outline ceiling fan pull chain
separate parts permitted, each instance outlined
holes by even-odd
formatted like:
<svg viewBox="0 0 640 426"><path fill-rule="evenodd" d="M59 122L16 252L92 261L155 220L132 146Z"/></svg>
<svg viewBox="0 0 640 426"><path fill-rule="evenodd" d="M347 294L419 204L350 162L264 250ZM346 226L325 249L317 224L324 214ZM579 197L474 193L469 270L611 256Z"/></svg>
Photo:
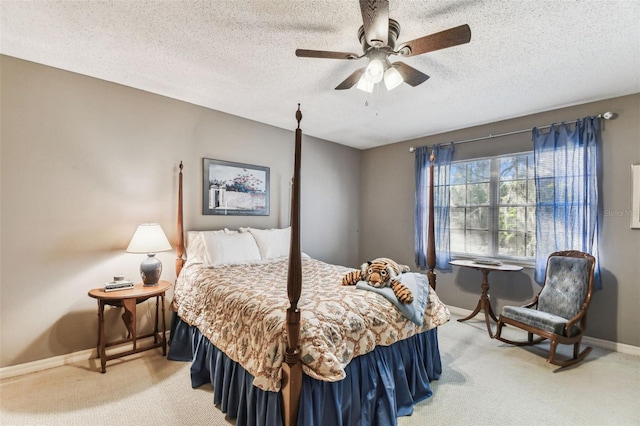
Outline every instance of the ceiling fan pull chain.
<svg viewBox="0 0 640 426"><path fill-rule="evenodd" d="M379 100L380 86L378 83L375 88L375 114L377 118L379 115L379 107L380 103Z"/></svg>

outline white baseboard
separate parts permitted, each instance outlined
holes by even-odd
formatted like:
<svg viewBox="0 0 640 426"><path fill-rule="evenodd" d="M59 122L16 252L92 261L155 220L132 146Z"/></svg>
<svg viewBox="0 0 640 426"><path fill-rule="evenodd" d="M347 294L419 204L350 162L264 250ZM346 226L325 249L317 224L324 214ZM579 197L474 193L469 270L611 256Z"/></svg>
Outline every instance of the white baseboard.
<svg viewBox="0 0 640 426"><path fill-rule="evenodd" d="M97 348L78 351L68 354L53 357L17 365L9 366L0 368L0 380L53 368L88 360L93 359L98 357ZM123 343L125 344L109 347L106 354L118 353L116 352L132 348L130 343ZM152 340L152 336L138 340L138 344L145 345L147 340ZM171 333L167 330L167 343ZM98 360L98 367L100 361Z"/></svg>
<svg viewBox="0 0 640 426"><path fill-rule="evenodd" d="M68 354L16 365L0 368L0 380L13 377L36 372L77 362L88 360L92 358L96 358L97 353L97 349L89 349Z"/></svg>
<svg viewBox="0 0 640 426"><path fill-rule="evenodd" d="M585 335L582 340L584 344L595 346L604 349L640 357L640 347L591 337ZM453 306L448 306L451 313L463 317L470 315L473 311Z"/></svg>
<svg viewBox="0 0 640 426"><path fill-rule="evenodd" d="M586 344L613 351L635 356L640 356L640 347L625 344L596 338L588 336L583 336L582 342Z"/></svg>

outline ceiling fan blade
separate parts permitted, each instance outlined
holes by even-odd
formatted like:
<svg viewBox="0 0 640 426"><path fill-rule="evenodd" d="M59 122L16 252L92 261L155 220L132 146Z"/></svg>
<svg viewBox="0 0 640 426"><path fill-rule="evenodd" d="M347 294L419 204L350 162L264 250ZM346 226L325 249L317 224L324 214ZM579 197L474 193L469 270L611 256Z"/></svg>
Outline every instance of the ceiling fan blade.
<svg viewBox="0 0 640 426"><path fill-rule="evenodd" d="M469 42L471 38L471 34L470 27L466 24L456 27L406 42L399 46L398 51L402 56L414 56L429 52L451 47Z"/></svg>
<svg viewBox="0 0 640 426"><path fill-rule="evenodd" d="M389 19L389 4L388 0L359 0L363 21L365 37L369 45L375 47L388 46Z"/></svg>
<svg viewBox="0 0 640 426"><path fill-rule="evenodd" d="M403 78L404 82L414 87L424 82L431 77L406 64L398 61L399 62L394 62L391 66L395 68L399 72Z"/></svg>
<svg viewBox="0 0 640 426"><path fill-rule="evenodd" d="M349 89L355 85L359 80L363 74L365 72L366 68L360 68L352 73L352 74L335 88L335 90L342 90Z"/></svg>
<svg viewBox="0 0 640 426"><path fill-rule="evenodd" d="M360 55L354 53L346 52L323 51L313 50L300 49L296 49L295 53L297 57L317 58L340 59L357 59L361 57Z"/></svg>

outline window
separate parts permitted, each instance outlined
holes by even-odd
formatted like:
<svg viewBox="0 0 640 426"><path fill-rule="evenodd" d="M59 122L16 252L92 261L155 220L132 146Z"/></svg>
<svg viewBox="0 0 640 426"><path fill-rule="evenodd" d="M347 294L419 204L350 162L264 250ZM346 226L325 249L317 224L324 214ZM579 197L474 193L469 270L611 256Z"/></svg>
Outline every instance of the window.
<svg viewBox="0 0 640 426"><path fill-rule="evenodd" d="M507 258L512 260L531 261L535 259L535 189L533 152L450 163L450 228L451 250L453 254Z"/></svg>

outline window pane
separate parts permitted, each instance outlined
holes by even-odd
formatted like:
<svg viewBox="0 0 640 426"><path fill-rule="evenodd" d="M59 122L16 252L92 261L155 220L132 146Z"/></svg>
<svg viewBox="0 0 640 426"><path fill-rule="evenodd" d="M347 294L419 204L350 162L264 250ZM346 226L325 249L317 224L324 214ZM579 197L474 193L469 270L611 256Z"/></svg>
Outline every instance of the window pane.
<svg viewBox="0 0 640 426"><path fill-rule="evenodd" d="M517 230L523 232L527 230L526 215L527 207L523 207L521 206L519 207L515 207L516 215Z"/></svg>
<svg viewBox="0 0 640 426"><path fill-rule="evenodd" d="M527 207L517 207L513 206L511 207L501 207L499 210L499 229L502 230L524 231L528 230L529 223L527 221ZM533 220L535 224L535 216Z"/></svg>
<svg viewBox="0 0 640 426"><path fill-rule="evenodd" d="M499 160L500 164L500 180L508 180L515 179L516 177L515 158L513 157L507 157Z"/></svg>
<svg viewBox="0 0 640 426"><path fill-rule="evenodd" d="M527 156L519 155L520 156L508 157L503 157L498 159L500 166L500 180L503 181L507 180L526 179L528 174L527 165Z"/></svg>
<svg viewBox="0 0 640 426"><path fill-rule="evenodd" d="M455 229L459 229L464 230L465 226L465 208L452 207L450 210L450 228L451 230Z"/></svg>
<svg viewBox="0 0 640 426"><path fill-rule="evenodd" d="M476 229L488 230L489 226L489 207L471 207L467 209L467 229Z"/></svg>
<svg viewBox="0 0 640 426"><path fill-rule="evenodd" d="M536 217L536 208L534 207L527 207L526 210L526 230L533 233L534 237L535 235Z"/></svg>
<svg viewBox="0 0 640 426"><path fill-rule="evenodd" d="M499 254L509 256L525 257L525 233L519 232L510 232L504 231L499 233Z"/></svg>
<svg viewBox="0 0 640 426"><path fill-rule="evenodd" d="M466 205L466 196L465 198L466 186L464 185L450 185L450 205L453 206Z"/></svg>
<svg viewBox="0 0 640 426"><path fill-rule="evenodd" d="M527 160L528 168L527 178L530 179L534 179L535 177L535 171L534 154L532 153L526 156Z"/></svg>
<svg viewBox="0 0 640 426"><path fill-rule="evenodd" d="M469 205L487 205L489 202L489 183L470 184L467 188L468 190L468 195L467 199Z"/></svg>
<svg viewBox="0 0 640 426"><path fill-rule="evenodd" d="M467 164L467 181L471 183L480 182L488 182L490 178L490 160L480 160L478 161L474 161Z"/></svg>
<svg viewBox="0 0 640 426"><path fill-rule="evenodd" d="M527 232L525 235L526 240L525 245L525 256L528 257L535 257L535 251L536 247L535 240L535 230L531 232Z"/></svg>
<svg viewBox="0 0 640 426"><path fill-rule="evenodd" d="M467 250L466 251L470 253L485 254L489 254L489 231L481 231L471 230L466 233Z"/></svg>
<svg viewBox="0 0 640 426"><path fill-rule="evenodd" d="M503 205L506 204L512 204L519 205L526 204L527 188L527 182L523 180L515 180L513 181L502 182L500 185L500 199L499 203Z"/></svg>
<svg viewBox="0 0 640 426"><path fill-rule="evenodd" d="M499 254L504 255L511 256L515 256L517 251L515 242L516 240L516 232L503 231L499 233Z"/></svg>
<svg viewBox="0 0 640 426"><path fill-rule="evenodd" d="M450 169L450 185L459 184L466 184L466 163L452 163Z"/></svg>
<svg viewBox="0 0 640 426"><path fill-rule="evenodd" d="M536 188L535 181L532 177L527 183L528 188L527 193L528 191L527 198L527 203L534 204L535 204L536 200Z"/></svg>
<svg viewBox="0 0 640 426"><path fill-rule="evenodd" d="M466 252L465 241L465 231L461 230L451 229L450 232L450 250L454 252Z"/></svg>
<svg viewBox="0 0 640 426"><path fill-rule="evenodd" d="M502 230L517 230L517 223L515 209L514 207L503 207L499 209L499 228Z"/></svg>

